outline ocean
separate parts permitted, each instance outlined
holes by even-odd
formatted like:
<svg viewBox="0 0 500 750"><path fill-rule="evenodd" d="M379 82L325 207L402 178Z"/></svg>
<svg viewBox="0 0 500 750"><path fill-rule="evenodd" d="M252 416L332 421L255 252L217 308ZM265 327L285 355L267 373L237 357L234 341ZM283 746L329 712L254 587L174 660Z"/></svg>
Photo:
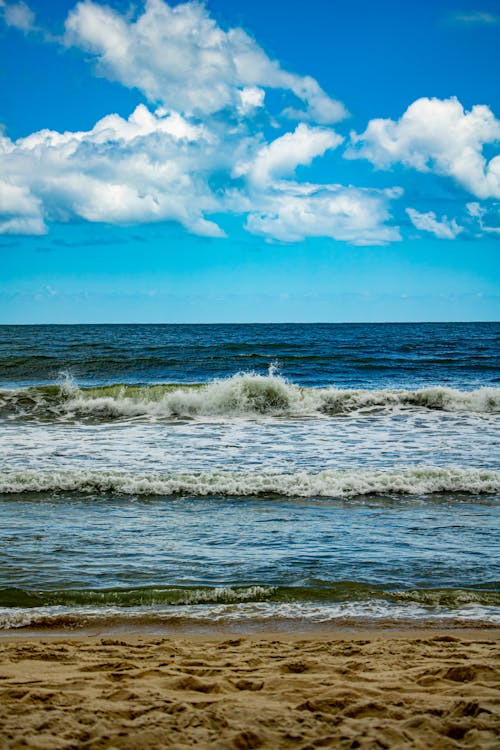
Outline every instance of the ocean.
<svg viewBox="0 0 500 750"><path fill-rule="evenodd" d="M0 630L32 629L170 633L189 632L327 631L339 627L487 626L500 624L499 515L500 323L440 324L154 325L0 326Z"/></svg>

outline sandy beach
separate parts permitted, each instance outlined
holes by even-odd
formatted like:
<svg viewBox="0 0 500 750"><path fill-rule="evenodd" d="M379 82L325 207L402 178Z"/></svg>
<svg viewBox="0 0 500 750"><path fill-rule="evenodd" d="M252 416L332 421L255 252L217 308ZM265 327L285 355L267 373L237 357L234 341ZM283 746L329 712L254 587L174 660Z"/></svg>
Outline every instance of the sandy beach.
<svg viewBox="0 0 500 750"><path fill-rule="evenodd" d="M497 748L500 728L499 630L488 629L463 631L399 631L343 632L321 636L259 634L251 637L195 636L183 637L123 636L8 636L0 639L0 745L7 750L24 747L52 750L75 748L202 748L246 750L252 748L447 748Z"/></svg>

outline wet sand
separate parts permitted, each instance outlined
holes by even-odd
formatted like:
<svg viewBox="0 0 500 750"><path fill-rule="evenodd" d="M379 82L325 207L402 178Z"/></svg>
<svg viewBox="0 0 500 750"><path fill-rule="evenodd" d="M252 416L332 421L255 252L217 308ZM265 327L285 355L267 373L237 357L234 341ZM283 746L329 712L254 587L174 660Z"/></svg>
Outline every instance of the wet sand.
<svg viewBox="0 0 500 750"><path fill-rule="evenodd" d="M0 638L0 748L70 749L115 749L208 748L215 750L346 748L498 748L500 739L500 631L487 629L470 631L380 631L340 633L317 636L258 635L246 637L81 636L16 635Z"/></svg>

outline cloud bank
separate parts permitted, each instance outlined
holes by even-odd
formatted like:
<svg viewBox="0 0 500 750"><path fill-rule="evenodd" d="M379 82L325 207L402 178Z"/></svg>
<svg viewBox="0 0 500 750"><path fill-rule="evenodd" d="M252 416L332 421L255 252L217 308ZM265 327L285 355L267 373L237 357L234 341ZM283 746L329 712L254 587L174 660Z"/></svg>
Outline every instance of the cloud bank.
<svg viewBox="0 0 500 750"><path fill-rule="evenodd" d="M462 233L471 236L497 234L495 199L500 198L500 156L490 153L500 139L500 124L487 105L475 105L468 113L457 99L418 99L397 119L372 119L361 134L352 132L348 140L331 127L347 116L346 106L327 94L314 78L286 70L277 60L272 60L251 36L241 28L222 29L202 3L191 1L171 7L165 0L146 0L139 11L123 13L92 0L77 3L66 17L62 39L42 30L25 2L10 3L0 0L0 12L6 24L23 32L40 32L44 41L76 48L88 56L97 74L135 90L143 100L127 118L112 112L87 131L65 132L42 130L15 141L0 133L0 234L44 234L52 222L83 221L126 225L175 220L193 234L224 238L224 216L239 215L246 231L270 241L299 242L309 237L324 237L357 245L382 245L402 239L394 214L423 235L452 240ZM384 190L327 180L321 183L302 180L303 173L332 151L337 159L367 159L377 170L407 169L444 178L464 192L462 217L438 217L432 207L405 205L404 191L396 185ZM269 92L279 90L280 97L268 97Z"/></svg>

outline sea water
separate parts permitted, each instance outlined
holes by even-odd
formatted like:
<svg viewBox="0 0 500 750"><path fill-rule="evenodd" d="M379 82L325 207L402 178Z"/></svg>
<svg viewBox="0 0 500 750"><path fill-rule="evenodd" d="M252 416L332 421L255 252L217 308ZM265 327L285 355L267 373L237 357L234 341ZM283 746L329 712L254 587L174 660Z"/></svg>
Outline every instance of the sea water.
<svg viewBox="0 0 500 750"><path fill-rule="evenodd" d="M164 632L332 629L341 626L392 625L488 625L500 623L499 562L499 324L262 325L0 326L0 628L48 628L151 629Z"/></svg>

